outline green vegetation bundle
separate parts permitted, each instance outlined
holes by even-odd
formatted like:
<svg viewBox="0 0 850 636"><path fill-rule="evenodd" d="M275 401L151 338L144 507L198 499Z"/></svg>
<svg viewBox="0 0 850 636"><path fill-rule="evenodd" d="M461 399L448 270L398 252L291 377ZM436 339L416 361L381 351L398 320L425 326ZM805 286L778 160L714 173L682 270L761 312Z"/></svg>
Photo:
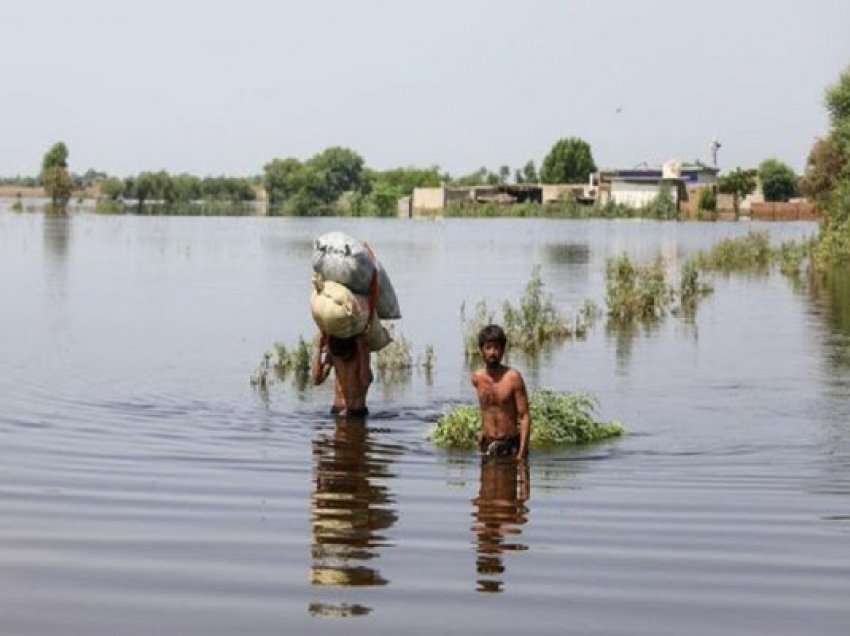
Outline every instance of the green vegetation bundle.
<svg viewBox="0 0 850 636"><path fill-rule="evenodd" d="M623 435L624 429L618 421L602 422L595 419L596 400L588 394L580 393L569 394L545 390L540 390L533 393L530 400L530 411L532 422L530 445L532 449L546 449L560 446L591 443ZM445 448L472 449L477 447L481 427L479 407L464 405L456 407L441 417L429 437L436 445Z"/></svg>

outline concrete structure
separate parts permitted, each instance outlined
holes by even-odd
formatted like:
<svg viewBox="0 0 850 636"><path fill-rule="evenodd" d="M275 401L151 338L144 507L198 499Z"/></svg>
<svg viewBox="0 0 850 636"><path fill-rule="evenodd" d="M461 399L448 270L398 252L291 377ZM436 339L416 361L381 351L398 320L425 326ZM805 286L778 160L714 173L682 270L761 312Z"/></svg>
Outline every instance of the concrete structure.
<svg viewBox="0 0 850 636"><path fill-rule="evenodd" d="M492 184L494 185L419 187L414 189L411 197L410 210L410 216L438 214L448 206L458 204L493 203L503 205L528 202L543 203L541 186L534 184ZM399 203L400 209L403 204L401 199Z"/></svg>

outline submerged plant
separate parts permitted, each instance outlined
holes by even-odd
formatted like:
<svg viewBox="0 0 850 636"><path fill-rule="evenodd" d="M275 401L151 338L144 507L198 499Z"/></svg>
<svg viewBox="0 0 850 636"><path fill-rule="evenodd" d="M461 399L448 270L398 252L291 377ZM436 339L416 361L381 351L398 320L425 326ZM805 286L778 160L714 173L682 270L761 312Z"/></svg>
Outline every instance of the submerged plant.
<svg viewBox="0 0 850 636"><path fill-rule="evenodd" d="M302 388L307 385L310 371L311 362L314 351L314 343L305 341L303 337L299 336L298 342L292 349L288 349L283 343L275 342L270 350L264 353L263 358L250 379L252 386L265 389L276 379L283 380L291 373L297 384Z"/></svg>
<svg viewBox="0 0 850 636"><path fill-rule="evenodd" d="M609 317L616 322L627 323L637 320L656 320L665 314L673 298L672 292L666 282L663 260L659 257L648 265L635 265L625 253L615 259L609 259L606 269L606 299Z"/></svg>
<svg viewBox="0 0 850 636"><path fill-rule="evenodd" d="M681 307L687 311L693 311L696 307L698 300L703 296L712 292L713 288L709 285L701 282L699 268L694 260L687 260L683 266L680 275L680 282L678 292L678 297Z"/></svg>
<svg viewBox="0 0 850 636"><path fill-rule="evenodd" d="M501 323L507 336L510 347L528 353L535 353L548 344L574 335L574 330L570 323L555 305L550 295L545 293L539 265L532 270L531 277L518 304L505 301L502 308ZM496 313L490 309L485 301L481 300L476 304L474 314L467 320L464 302L461 308L461 319L464 326L464 348L467 358L479 355L478 334L483 327L496 321Z"/></svg>
<svg viewBox="0 0 850 636"><path fill-rule="evenodd" d="M535 449L546 449L566 445L590 443L622 435L625 429L618 421L602 422L595 419L596 399L585 393L561 393L548 390L538 390L530 397L530 412L532 423L530 446ZM429 439L441 448L472 449L477 447L481 429L480 408L469 405L463 405L454 408L441 417L429 435Z"/></svg>
<svg viewBox="0 0 850 636"><path fill-rule="evenodd" d="M773 256L768 233L751 231L746 236L722 240L706 252L701 252L695 256L695 263L699 269L711 271L731 272L754 271L752 272L765 271L770 267Z"/></svg>

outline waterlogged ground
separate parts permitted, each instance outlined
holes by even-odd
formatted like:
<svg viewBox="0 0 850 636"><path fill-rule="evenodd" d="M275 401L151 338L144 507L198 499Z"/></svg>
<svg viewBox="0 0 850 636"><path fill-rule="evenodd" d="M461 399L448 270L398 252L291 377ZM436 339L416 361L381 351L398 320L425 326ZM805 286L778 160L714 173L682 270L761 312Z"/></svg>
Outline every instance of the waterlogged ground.
<svg viewBox="0 0 850 636"><path fill-rule="evenodd" d="M673 267L700 246L747 231L748 225L593 221L495 220L438 222L73 216L69 219L0 213L0 634L225 634L571 633L580 634L847 634L850 625L850 288L841 282L816 290L775 276L718 278L692 324L674 317L653 329L617 334L598 324L585 341L566 343L534 363L516 359L532 387L591 391L600 398L603 416L624 420L630 434L612 444L531 456L529 473L437 451L425 439L430 424L449 404L472 399L461 353L460 303L484 297L493 302L517 297L536 263L559 305L576 308L586 296L603 302L605 258L624 251L646 260L661 252ZM374 387L369 429L336 424L327 414L330 389L300 391L288 381L257 394L247 379L270 343L312 333L308 305L311 237L337 227L371 241L393 276L405 314L401 327L419 353L431 343L439 356L435 370ZM814 225L766 225L775 240L811 233Z"/></svg>

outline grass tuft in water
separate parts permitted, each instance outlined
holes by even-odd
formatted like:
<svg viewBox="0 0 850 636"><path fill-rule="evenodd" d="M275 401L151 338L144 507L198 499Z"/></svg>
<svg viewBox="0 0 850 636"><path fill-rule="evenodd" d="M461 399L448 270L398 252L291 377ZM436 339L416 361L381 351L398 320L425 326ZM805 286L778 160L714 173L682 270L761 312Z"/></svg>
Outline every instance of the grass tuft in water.
<svg viewBox="0 0 850 636"><path fill-rule="evenodd" d="M532 421L530 444L532 449L547 449L567 445L585 444L623 435L624 428L618 421L602 422L595 419L597 403L593 397L584 393L561 393L543 389L534 392L530 399L530 410ZM437 446L455 449L473 449L477 447L481 428L479 408L471 405L463 405L456 407L441 417L429 435L429 439Z"/></svg>
<svg viewBox="0 0 850 636"><path fill-rule="evenodd" d="M630 323L636 320L650 321L659 319L665 314L673 299L672 291L666 282L663 260L659 257L648 265L635 265L626 253L616 258L608 260L606 271L606 300L609 318L618 323Z"/></svg>
<svg viewBox="0 0 850 636"><path fill-rule="evenodd" d="M300 335L297 344L291 349L287 348L283 343L275 342L270 350L263 354L263 358L250 379L251 385L263 389L267 388L275 379L285 380L289 373L300 387L307 386L309 377L312 358L314 350L314 343L305 341Z"/></svg>
<svg viewBox="0 0 850 636"><path fill-rule="evenodd" d="M540 267L535 266L519 303L515 305L508 301L503 304L501 324L505 331L510 347L528 353L535 353L548 344L574 335L574 330L570 323L556 307L550 295L545 293ZM467 357L474 357L479 354L478 341L478 333L484 326L496 322L495 312L489 309L486 301L479 301L475 306L474 314L467 320L464 303L461 307L461 319L464 326L464 349Z"/></svg>
<svg viewBox="0 0 850 636"><path fill-rule="evenodd" d="M694 257L697 267L701 270L727 272L762 272L768 270L773 259L773 252L771 248L768 233L751 231L746 236L722 240L706 252L701 252Z"/></svg>

